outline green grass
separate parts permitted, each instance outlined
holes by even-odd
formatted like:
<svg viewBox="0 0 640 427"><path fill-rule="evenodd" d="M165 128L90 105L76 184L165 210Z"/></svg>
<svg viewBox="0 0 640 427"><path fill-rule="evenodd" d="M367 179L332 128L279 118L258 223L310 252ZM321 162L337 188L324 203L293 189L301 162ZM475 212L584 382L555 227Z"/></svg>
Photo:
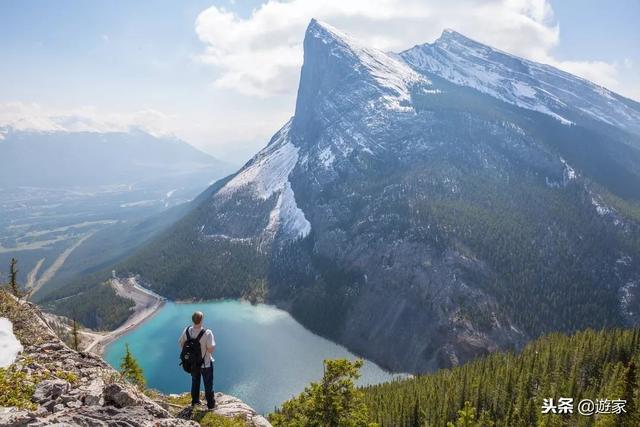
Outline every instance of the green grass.
<svg viewBox="0 0 640 427"><path fill-rule="evenodd" d="M209 412L196 409L193 413L191 419L199 423L203 427L245 427L246 425L245 421L241 417L229 418L225 417Z"/></svg>
<svg viewBox="0 0 640 427"><path fill-rule="evenodd" d="M0 368L0 407L8 407L12 406L24 409L35 410L38 406L30 401L35 389L36 385L39 381L23 372L17 370L10 367L11 368Z"/></svg>

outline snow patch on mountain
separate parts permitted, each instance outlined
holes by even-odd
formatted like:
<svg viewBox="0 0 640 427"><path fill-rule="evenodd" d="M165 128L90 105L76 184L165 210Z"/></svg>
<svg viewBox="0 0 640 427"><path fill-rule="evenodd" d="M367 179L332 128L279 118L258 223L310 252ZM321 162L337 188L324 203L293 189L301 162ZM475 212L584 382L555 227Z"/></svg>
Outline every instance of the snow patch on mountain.
<svg viewBox="0 0 640 427"><path fill-rule="evenodd" d="M592 204L595 208L598 215L603 216L610 214L612 210L594 197L592 197L591 202Z"/></svg>
<svg viewBox="0 0 640 427"><path fill-rule="evenodd" d="M427 75L434 74L457 85L469 87L516 106L546 114L566 125L574 124L566 116L584 116L640 134L640 110L631 106L609 90L581 78L562 71L550 66L529 61L474 41L452 30L445 30L440 38L433 43L416 46L400 54L403 59L416 70Z"/></svg>
<svg viewBox="0 0 640 427"><path fill-rule="evenodd" d="M477 59L487 57L481 52L472 50L460 52L456 50L450 51L437 51L429 46L419 46L403 53L403 58L410 64L419 69L433 73L455 84L472 88L519 107L537 111L551 116L563 124L570 125L571 121L554 112L537 97L538 91L533 87L525 82L505 77L495 70L495 66L490 68L485 60L477 61Z"/></svg>
<svg viewBox="0 0 640 427"><path fill-rule="evenodd" d="M620 288L620 306L622 314L629 319L633 319L635 313L631 310L631 306L635 296L638 287L638 283L634 281L630 281Z"/></svg>
<svg viewBox="0 0 640 427"><path fill-rule="evenodd" d="M330 147L325 147L318 155L319 160L321 161L325 169L329 169L335 160L335 156L332 151Z"/></svg>
<svg viewBox="0 0 640 427"><path fill-rule="evenodd" d="M560 157L560 161L563 166L563 172L562 181L557 181L553 180L546 176L545 179L546 185L550 188L560 188L568 186L571 182L576 180L578 176L577 172L568 164L564 158Z"/></svg>
<svg viewBox="0 0 640 427"><path fill-rule="evenodd" d="M564 171L565 185L570 181L575 180L577 177L576 171L567 163L565 159L561 157L560 159L564 166Z"/></svg>
<svg viewBox="0 0 640 427"><path fill-rule="evenodd" d="M250 188L256 196L263 200L268 199L274 192L283 190L289 174L294 167L298 159L298 149L289 141L288 136L292 121L290 120L274 137L271 143L259 153L230 181L217 193L222 196L230 195L243 188Z"/></svg>
<svg viewBox="0 0 640 427"><path fill-rule="evenodd" d="M229 196L241 189L249 189L259 199L266 200L278 192L278 198L275 207L271 213L267 231L272 232L280 230L294 237L305 236L310 232L311 226L301 209L296 205L295 196L288 178L298 161L299 148L294 145L289 138L289 133L293 119L291 119L274 137L268 146L259 153L230 181L218 192L217 196Z"/></svg>
<svg viewBox="0 0 640 427"><path fill-rule="evenodd" d="M311 230L311 225L305 216L303 211L298 207L295 201L295 195L288 180L285 184L284 190L280 192L276 206L272 211L269 218L269 222L267 226L267 231L273 233L279 231L292 238L306 237Z"/></svg>
<svg viewBox="0 0 640 427"><path fill-rule="evenodd" d="M17 355L24 349L13 333L13 324L6 318L0 317L0 368L6 368L14 362Z"/></svg>

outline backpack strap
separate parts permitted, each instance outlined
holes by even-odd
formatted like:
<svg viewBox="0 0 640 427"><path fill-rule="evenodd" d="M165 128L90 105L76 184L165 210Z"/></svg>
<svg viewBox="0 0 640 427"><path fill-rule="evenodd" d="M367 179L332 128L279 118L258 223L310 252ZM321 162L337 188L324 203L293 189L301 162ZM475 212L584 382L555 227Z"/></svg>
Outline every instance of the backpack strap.
<svg viewBox="0 0 640 427"><path fill-rule="evenodd" d="M202 336L206 333L206 329L203 328L198 335L196 339L199 343ZM205 354L202 355L202 360L201 364L203 364L205 363L206 351L205 349Z"/></svg>
<svg viewBox="0 0 640 427"><path fill-rule="evenodd" d="M187 340L190 340L191 338L189 332L189 327L186 327L185 332Z"/></svg>

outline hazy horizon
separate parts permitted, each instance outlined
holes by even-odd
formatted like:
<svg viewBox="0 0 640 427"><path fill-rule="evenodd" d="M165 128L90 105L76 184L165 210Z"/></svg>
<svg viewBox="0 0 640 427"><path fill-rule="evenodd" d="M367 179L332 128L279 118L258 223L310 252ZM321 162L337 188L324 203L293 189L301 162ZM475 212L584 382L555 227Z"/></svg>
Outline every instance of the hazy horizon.
<svg viewBox="0 0 640 427"><path fill-rule="evenodd" d="M510 2L465 0L454 7L442 0L428 2L390 0L367 2L256 1L193 1L181 2L132 2L87 3L79 1L52 4L30 1L1 3L0 53L5 60L0 75L0 125L29 129L79 129L118 130L139 127L155 134L172 134L214 157L237 165L242 164L266 144L272 135L293 113L302 57L301 45L306 25L313 16L322 19L379 48L398 52L417 44L434 41L444 28L451 28L491 46L580 75L632 99L640 100L640 53L634 48L640 41L634 24L640 5L632 0L603 5L573 1L539 0Z"/></svg>

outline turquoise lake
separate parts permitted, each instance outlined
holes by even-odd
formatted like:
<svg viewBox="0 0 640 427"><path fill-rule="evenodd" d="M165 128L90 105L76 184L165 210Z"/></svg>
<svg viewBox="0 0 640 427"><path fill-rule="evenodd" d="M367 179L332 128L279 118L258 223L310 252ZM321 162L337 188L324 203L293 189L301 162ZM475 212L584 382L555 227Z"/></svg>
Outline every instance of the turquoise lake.
<svg viewBox="0 0 640 427"><path fill-rule="evenodd" d="M323 374L323 359L336 358L357 359L344 348L312 333L295 321L287 312L268 305L253 305L237 301L216 301L203 303L187 304L168 302L150 319L137 328L116 340L106 348L105 359L117 369L127 343L142 366L148 386L166 393L180 393L190 390L190 378L179 365L178 338L184 327L188 325L193 311L199 310L205 313L205 326L214 332L216 343L214 381L214 389L238 397L262 414L270 412L284 401L301 392L310 381L318 380ZM371 362L365 362L359 384L372 384L391 380L398 375L389 374Z"/></svg>

